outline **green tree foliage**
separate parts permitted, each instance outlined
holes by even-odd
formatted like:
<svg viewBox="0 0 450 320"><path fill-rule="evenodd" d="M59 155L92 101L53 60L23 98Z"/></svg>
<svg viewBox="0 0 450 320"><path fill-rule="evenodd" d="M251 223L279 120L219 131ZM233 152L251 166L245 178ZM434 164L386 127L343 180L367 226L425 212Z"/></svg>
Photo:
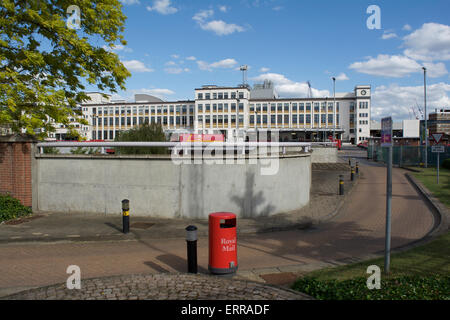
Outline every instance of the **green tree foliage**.
<svg viewBox="0 0 450 320"><path fill-rule="evenodd" d="M167 141L166 137L163 131L161 124L152 123L147 125L147 123L131 129L127 131L121 132L116 136L115 141L118 142L158 142L158 141L162 142ZM121 147L115 148L117 154L168 154L169 152L167 148L161 147Z"/></svg>
<svg viewBox="0 0 450 320"><path fill-rule="evenodd" d="M117 55L108 50L118 43L127 45L122 35L126 18L122 12L119 0L0 0L0 125L11 127L14 132L19 132L24 128L29 134L34 134L34 129L43 128L46 134L55 130L49 121L48 117L73 129L68 117L73 116L79 123L88 124L80 117L81 111L74 110L76 105L89 99L84 92L84 83L95 86L102 91L117 92L118 88L125 89L125 79L131 75L120 61ZM66 23L71 14L66 11L71 4L80 7L80 29L70 29Z"/></svg>

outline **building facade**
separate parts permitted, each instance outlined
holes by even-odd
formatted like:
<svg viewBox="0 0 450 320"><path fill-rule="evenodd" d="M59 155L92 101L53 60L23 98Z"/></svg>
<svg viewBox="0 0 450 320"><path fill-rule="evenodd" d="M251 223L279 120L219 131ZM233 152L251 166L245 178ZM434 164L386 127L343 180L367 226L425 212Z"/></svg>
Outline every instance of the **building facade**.
<svg viewBox="0 0 450 320"><path fill-rule="evenodd" d="M114 140L118 132L130 129L144 123L160 123L165 131L172 135L172 139L176 140L177 135L183 133L224 134L226 141L244 141L249 138L253 140L263 132L278 132L282 141L326 141L334 132L336 137L356 144L366 140L370 137L371 86L356 86L352 93L336 93L336 97L314 98L279 98L272 84L266 82L262 85L256 85L252 90L249 86L225 87L210 85L195 89L195 100L167 102L152 96L141 94L135 96L135 102L116 101L97 92L88 94L92 100L81 105L82 115L90 125L80 125L76 128L86 140ZM56 124L57 130L51 138L62 141L65 128L58 128Z"/></svg>

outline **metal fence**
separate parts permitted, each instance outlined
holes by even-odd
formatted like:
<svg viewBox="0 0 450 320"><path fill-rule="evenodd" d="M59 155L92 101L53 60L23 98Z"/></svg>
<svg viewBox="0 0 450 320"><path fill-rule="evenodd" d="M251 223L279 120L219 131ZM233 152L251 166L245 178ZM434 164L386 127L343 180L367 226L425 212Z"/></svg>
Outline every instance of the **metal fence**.
<svg viewBox="0 0 450 320"><path fill-rule="evenodd" d="M425 163L425 146L404 146L393 146L393 164L400 166L419 166ZM388 150L387 148L384 148L378 145L369 145L367 151L367 158L376 161L387 162ZM428 166L436 166L437 162L437 153L432 152L430 145L427 150L428 154ZM444 160L450 158L450 149L448 146L444 146L445 152L440 154L439 157L440 167Z"/></svg>

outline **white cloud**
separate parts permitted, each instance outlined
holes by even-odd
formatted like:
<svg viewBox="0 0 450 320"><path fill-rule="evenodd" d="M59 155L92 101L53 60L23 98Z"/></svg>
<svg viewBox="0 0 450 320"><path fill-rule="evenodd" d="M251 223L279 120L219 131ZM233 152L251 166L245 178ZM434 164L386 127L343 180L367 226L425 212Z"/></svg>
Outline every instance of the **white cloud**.
<svg viewBox="0 0 450 320"><path fill-rule="evenodd" d="M403 38L405 47L404 54L409 57L417 60L428 61L436 60L441 61L450 60L450 26L436 23L424 23L421 28L416 30Z"/></svg>
<svg viewBox="0 0 450 320"><path fill-rule="evenodd" d="M126 61L122 61L122 62L127 69L132 72L153 72L154 70L145 66L143 62L136 60L130 60Z"/></svg>
<svg viewBox="0 0 450 320"><path fill-rule="evenodd" d="M385 40L395 38L399 37L396 35L398 34L396 34L392 32L387 32L385 31L382 36L382 39Z"/></svg>
<svg viewBox="0 0 450 320"><path fill-rule="evenodd" d="M179 10L176 8L171 6L171 1L169 0L155 0L153 4L153 8L152 6L148 6L146 7L148 11L155 11L159 13L164 15L173 14L177 12Z"/></svg>
<svg viewBox="0 0 450 320"><path fill-rule="evenodd" d="M197 60L196 59L196 57L192 56L190 56L186 58L186 60L193 61Z"/></svg>
<svg viewBox="0 0 450 320"><path fill-rule="evenodd" d="M283 75L274 73L265 73L251 79L259 82L263 82L265 80L269 80L273 82L275 86L276 91L282 96L297 97L308 97L309 85L305 82L296 82L291 80L287 78ZM325 97L330 96L330 92L327 90L320 90L312 88L313 97Z"/></svg>
<svg viewBox="0 0 450 320"><path fill-rule="evenodd" d="M199 26L204 30L213 32L220 36L224 35L228 35L237 32L242 32L246 30L241 26L234 24L229 24L221 20L214 20L209 22L200 24L202 25Z"/></svg>
<svg viewBox="0 0 450 320"><path fill-rule="evenodd" d="M447 74L448 74L448 72L444 63L440 62L440 63L433 64L433 63L426 62L422 64L426 67L428 76L431 78L435 78L443 76Z"/></svg>
<svg viewBox="0 0 450 320"><path fill-rule="evenodd" d="M193 16L193 20L197 21L199 23L203 23L204 21L212 16L213 16L214 12L211 8L210 10L202 10L197 13Z"/></svg>
<svg viewBox="0 0 450 320"><path fill-rule="evenodd" d="M227 23L222 20L205 21L210 18L214 15L214 10L210 9L208 10L202 10L193 16L193 20L197 22L201 29L207 31L211 31L220 36L224 35L228 35L237 32L241 32L245 31L244 27L235 24L231 24Z"/></svg>
<svg viewBox="0 0 450 320"><path fill-rule="evenodd" d="M173 74L179 74L185 72L189 72L190 70L189 68L173 67L169 68L164 69L166 73Z"/></svg>
<svg viewBox="0 0 450 320"><path fill-rule="evenodd" d="M225 14L228 10L228 7L224 5L220 6L219 5L219 9L221 12L225 12Z"/></svg>
<svg viewBox="0 0 450 320"><path fill-rule="evenodd" d="M235 67L238 63L235 59L227 58L229 59L224 59L216 62L210 63L208 63L204 61L197 61L197 63L198 67L202 70L206 70L211 71L214 69L221 68L231 68Z"/></svg>
<svg viewBox="0 0 450 320"><path fill-rule="evenodd" d="M131 90L132 93L137 94L135 93L149 94L155 96L159 98L164 99L168 96L176 94L175 93L175 92L169 89L157 88L153 88L155 89L147 89Z"/></svg>
<svg viewBox="0 0 450 320"><path fill-rule="evenodd" d="M140 3L140 1L138 0L120 0L121 3L125 5L141 4Z"/></svg>
<svg viewBox="0 0 450 320"><path fill-rule="evenodd" d="M116 45L111 46L113 47L109 47L105 45L103 47L104 50L112 52L113 51L120 51L127 52L129 53L134 51L131 48L123 46L124 45L118 44Z"/></svg>
<svg viewBox="0 0 450 320"><path fill-rule="evenodd" d="M378 120L383 117L390 116L397 120L409 118L410 107L416 107L417 103L423 110L423 86L400 86L396 84L393 84L389 86L380 86L375 88L372 92L372 118ZM450 104L450 84L441 82L427 86L427 106L428 112L432 112L434 108L441 108Z"/></svg>
<svg viewBox="0 0 450 320"><path fill-rule="evenodd" d="M392 55L394 56L380 54L375 58L370 57L369 61L361 62L356 62L351 64L349 68L361 73L379 76L399 78L415 72L420 72L422 67L416 61L404 56L396 55Z"/></svg>
<svg viewBox="0 0 450 320"><path fill-rule="evenodd" d="M269 71L270 71L270 69L265 67L261 67L263 68L260 68L259 72L264 73L265 73Z"/></svg>
<svg viewBox="0 0 450 320"><path fill-rule="evenodd" d="M349 79L345 73L343 73L339 74L336 78L336 80L341 81L349 80Z"/></svg>
<svg viewBox="0 0 450 320"><path fill-rule="evenodd" d="M173 66L177 64L173 61L169 61L164 64L167 66Z"/></svg>
<svg viewBox="0 0 450 320"><path fill-rule="evenodd" d="M173 54L170 56L174 59L179 59L180 57L181 56L177 54Z"/></svg>
<svg viewBox="0 0 450 320"><path fill-rule="evenodd" d="M281 6L275 6L277 7L273 7L272 10L277 11L279 11L283 9L283 7Z"/></svg>
<svg viewBox="0 0 450 320"><path fill-rule="evenodd" d="M412 28L409 24L405 24L402 28L402 30L408 31L412 30Z"/></svg>

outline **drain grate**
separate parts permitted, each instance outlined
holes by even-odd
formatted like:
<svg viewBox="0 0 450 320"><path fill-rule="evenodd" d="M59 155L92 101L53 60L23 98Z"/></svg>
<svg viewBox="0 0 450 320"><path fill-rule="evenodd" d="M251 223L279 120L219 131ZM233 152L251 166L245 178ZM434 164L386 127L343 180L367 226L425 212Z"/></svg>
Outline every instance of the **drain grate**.
<svg viewBox="0 0 450 320"><path fill-rule="evenodd" d="M138 222L135 222L130 225L131 228L142 229L147 229L153 226L155 223Z"/></svg>

